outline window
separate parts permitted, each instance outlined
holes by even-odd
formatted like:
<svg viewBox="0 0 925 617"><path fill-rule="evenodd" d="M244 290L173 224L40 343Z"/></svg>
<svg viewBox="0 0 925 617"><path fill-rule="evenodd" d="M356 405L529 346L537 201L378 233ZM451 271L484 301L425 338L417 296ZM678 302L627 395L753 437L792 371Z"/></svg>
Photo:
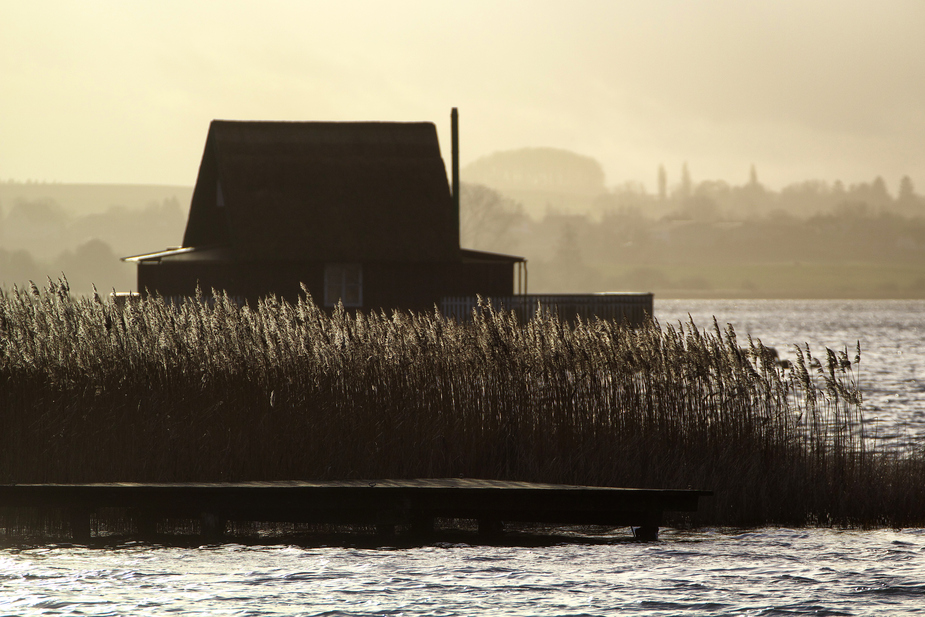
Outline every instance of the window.
<svg viewBox="0 0 925 617"><path fill-rule="evenodd" d="M335 306L339 300L346 307L362 307L362 269L360 264L327 264L325 268L325 281L324 302L325 306Z"/></svg>

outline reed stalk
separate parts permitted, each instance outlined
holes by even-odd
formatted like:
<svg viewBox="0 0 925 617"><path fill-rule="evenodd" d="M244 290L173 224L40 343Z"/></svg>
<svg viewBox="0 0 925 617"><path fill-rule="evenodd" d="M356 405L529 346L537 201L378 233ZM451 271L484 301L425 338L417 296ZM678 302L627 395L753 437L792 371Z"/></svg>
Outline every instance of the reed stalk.
<svg viewBox="0 0 925 617"><path fill-rule="evenodd" d="M864 438L860 395L848 355L829 351L816 370L809 348L799 348L793 369L782 368L759 340L740 342L732 327L699 329L694 323L631 328L608 320L568 324L542 312L523 324L512 314L481 304L470 321L458 322L433 314L323 312L307 294L294 305L270 297L253 306L239 306L217 292L175 305L154 297L120 306L98 297L73 298L64 280L0 293L0 483L136 481L149 482L465 477L611 486L712 489L715 493L688 524L896 526L925 525L925 459L921 452L889 453L873 449Z"/></svg>

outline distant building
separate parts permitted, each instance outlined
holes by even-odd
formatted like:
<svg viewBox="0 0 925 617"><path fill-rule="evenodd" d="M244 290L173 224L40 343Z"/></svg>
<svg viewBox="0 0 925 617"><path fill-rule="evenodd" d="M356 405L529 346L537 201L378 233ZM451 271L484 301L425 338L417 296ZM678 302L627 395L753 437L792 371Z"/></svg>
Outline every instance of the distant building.
<svg viewBox="0 0 925 617"><path fill-rule="evenodd" d="M294 301L305 284L317 304L330 307L341 301L346 307L367 310L387 309L432 310L444 297L475 296L507 296L526 291L526 271L524 258L462 249L459 242L458 202L454 202L433 123L211 122L181 247L123 258L138 265L138 290L143 294L156 293L166 297L193 296L198 285L207 296L216 288L241 301L252 301L271 294Z"/></svg>

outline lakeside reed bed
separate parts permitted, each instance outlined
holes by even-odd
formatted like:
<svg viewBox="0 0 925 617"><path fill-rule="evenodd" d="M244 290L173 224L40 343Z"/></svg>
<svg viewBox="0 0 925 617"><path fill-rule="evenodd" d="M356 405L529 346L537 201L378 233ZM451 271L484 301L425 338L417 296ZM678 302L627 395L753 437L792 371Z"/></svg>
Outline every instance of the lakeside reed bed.
<svg viewBox="0 0 925 617"><path fill-rule="evenodd" d="M64 280L0 294L0 483L137 481L152 482L467 477L629 487L711 489L698 514L677 523L747 526L760 525L925 526L925 457L919 452L892 453L871 448L864 439L860 397L846 353L827 352L815 370L809 348L801 348L793 367L785 370L759 341L740 341L731 327L699 329L694 323L631 328L607 320L569 324L542 313L522 324L511 314L483 304L470 321L459 323L438 314L323 312L307 295L294 305L271 298L241 308L222 295L173 304L154 297L120 306L99 297L74 298Z"/></svg>

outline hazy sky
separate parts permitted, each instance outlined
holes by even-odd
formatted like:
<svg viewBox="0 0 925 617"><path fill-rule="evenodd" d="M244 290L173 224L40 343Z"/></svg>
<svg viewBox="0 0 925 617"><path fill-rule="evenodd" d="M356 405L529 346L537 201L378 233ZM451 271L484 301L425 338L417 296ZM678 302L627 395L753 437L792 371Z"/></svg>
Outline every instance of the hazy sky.
<svg viewBox="0 0 925 617"><path fill-rule="evenodd" d="M695 181L710 178L742 184L755 163L760 179L773 188L811 178L855 183L882 175L894 193L901 175L911 175L921 193L925 188L925 0L684 0L374 1L315 2L159 0L155 2L0 0L0 179L123 183L194 184L210 119L360 121L435 121L447 159L450 107L460 107L462 164L496 151L527 146L560 147L597 158L603 164L609 185L638 180L653 189L658 165L665 164L673 184L686 160Z"/></svg>

